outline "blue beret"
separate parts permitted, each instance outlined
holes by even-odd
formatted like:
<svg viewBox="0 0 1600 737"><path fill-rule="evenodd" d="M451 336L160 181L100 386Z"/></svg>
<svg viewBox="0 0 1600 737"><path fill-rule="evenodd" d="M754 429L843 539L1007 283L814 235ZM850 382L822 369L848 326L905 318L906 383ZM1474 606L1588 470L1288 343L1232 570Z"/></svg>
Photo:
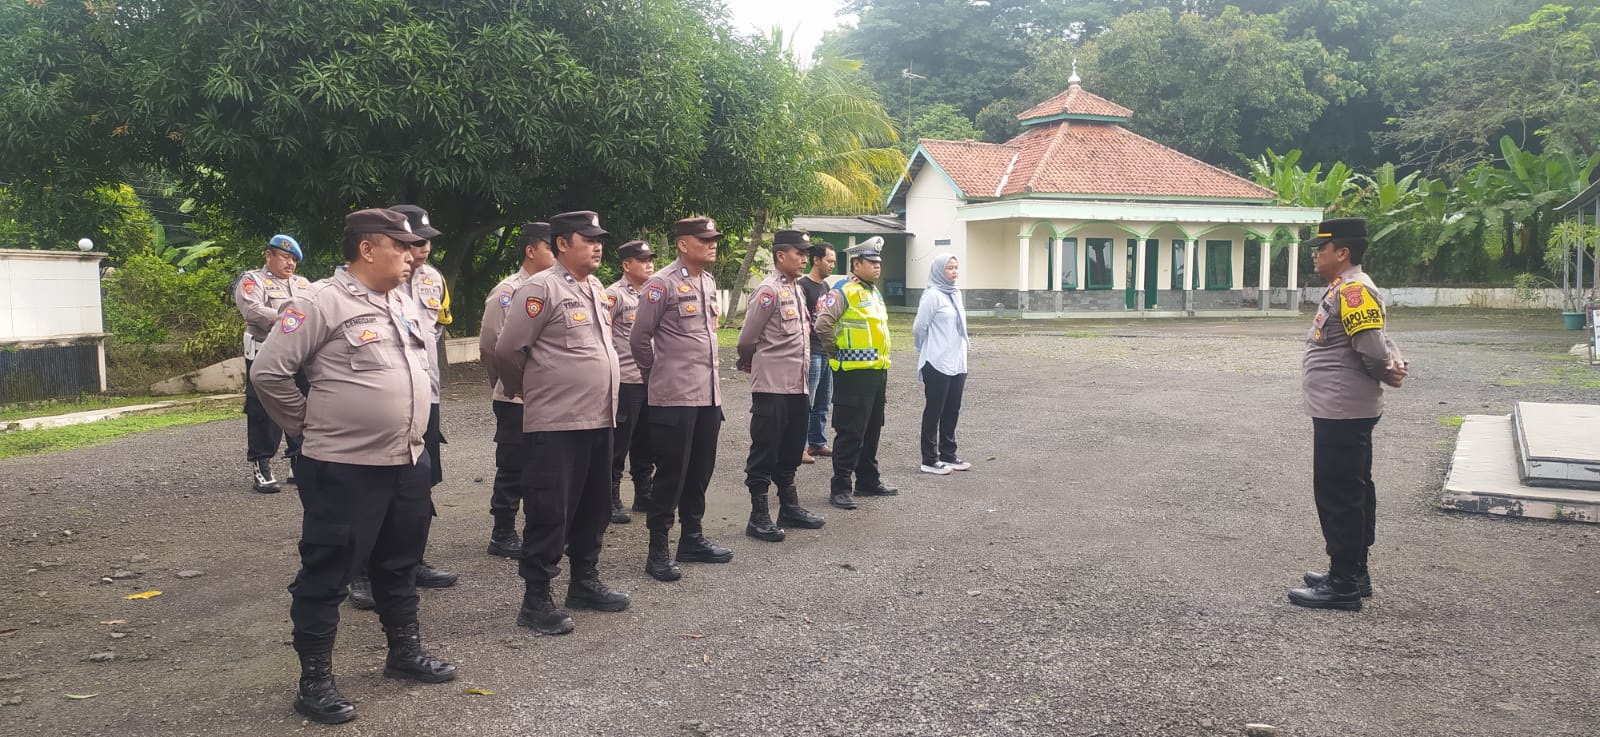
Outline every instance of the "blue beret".
<svg viewBox="0 0 1600 737"><path fill-rule="evenodd" d="M294 256L297 261L303 261L303 253L301 248L297 241L292 237L284 234L279 234L273 236L269 241L268 247L284 251Z"/></svg>

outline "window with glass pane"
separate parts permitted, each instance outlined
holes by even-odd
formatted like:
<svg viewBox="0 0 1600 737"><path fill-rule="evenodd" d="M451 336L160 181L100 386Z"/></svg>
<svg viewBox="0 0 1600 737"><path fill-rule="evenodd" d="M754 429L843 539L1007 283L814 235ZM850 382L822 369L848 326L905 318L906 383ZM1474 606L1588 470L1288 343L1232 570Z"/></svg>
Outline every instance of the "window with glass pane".
<svg viewBox="0 0 1600 737"><path fill-rule="evenodd" d="M1188 260L1186 250L1186 242L1182 240L1172 240L1171 244L1172 252L1171 281L1170 288L1174 290L1184 290L1184 277Z"/></svg>
<svg viewBox="0 0 1600 737"><path fill-rule="evenodd" d="M1232 242L1227 240L1207 240L1206 245L1206 289L1217 290L1231 289L1233 285L1232 264Z"/></svg>
<svg viewBox="0 0 1600 737"><path fill-rule="evenodd" d="M1078 285L1077 264L1077 237L1061 238L1060 253L1060 284L1062 289L1076 289Z"/></svg>
<svg viewBox="0 0 1600 737"><path fill-rule="evenodd" d="M1113 285L1112 255L1113 251L1113 238L1085 238L1085 246L1087 281L1086 288L1091 289L1111 289Z"/></svg>

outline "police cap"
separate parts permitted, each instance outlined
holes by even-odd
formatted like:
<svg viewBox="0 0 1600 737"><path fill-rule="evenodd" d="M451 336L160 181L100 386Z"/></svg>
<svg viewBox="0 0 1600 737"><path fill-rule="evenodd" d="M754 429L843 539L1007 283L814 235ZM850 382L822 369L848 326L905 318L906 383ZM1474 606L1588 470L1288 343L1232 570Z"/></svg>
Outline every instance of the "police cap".
<svg viewBox="0 0 1600 737"><path fill-rule="evenodd" d="M810 251L813 247L807 232L799 230L779 230L774 234L773 250L788 248L805 251Z"/></svg>
<svg viewBox="0 0 1600 737"><path fill-rule="evenodd" d="M283 251L292 255L297 261L303 261L303 253L301 247L293 237L283 234L279 234L274 236L269 240L268 248Z"/></svg>
<svg viewBox="0 0 1600 737"><path fill-rule="evenodd" d="M718 231L715 223L711 218L696 217L677 220L673 226L673 237L694 237L702 239L721 239L724 235Z"/></svg>
<svg viewBox="0 0 1600 737"><path fill-rule="evenodd" d="M847 257L851 259L862 258L870 261L881 262L881 251L885 243L881 236L873 236L867 240L850 247L846 251Z"/></svg>
<svg viewBox="0 0 1600 737"><path fill-rule="evenodd" d="M389 209L400 213L406 217L413 232L429 241L443 234L430 224L429 217L427 211L415 205L403 204L399 205L392 205Z"/></svg>
<svg viewBox="0 0 1600 737"><path fill-rule="evenodd" d="M634 240L623 244L617 250L619 258L623 260L632 259L653 259L654 254L649 243L641 240Z"/></svg>
<svg viewBox="0 0 1600 737"><path fill-rule="evenodd" d="M1367 236L1367 226L1365 218L1340 218L1322 221L1318 226L1315 235L1301 244L1312 249L1320 248L1323 244L1331 241L1354 240L1365 240Z"/></svg>
<svg viewBox="0 0 1600 737"><path fill-rule="evenodd" d="M597 237L607 235L608 231L601 228L598 214L592 211L575 211L556 215L550 218L549 224L551 236L561 236L576 233L589 237Z"/></svg>
<svg viewBox="0 0 1600 737"><path fill-rule="evenodd" d="M419 245L428 239L414 233L405 214L388 209L378 208L370 208L356 211L345 215L345 233L368 233L384 235L407 245Z"/></svg>

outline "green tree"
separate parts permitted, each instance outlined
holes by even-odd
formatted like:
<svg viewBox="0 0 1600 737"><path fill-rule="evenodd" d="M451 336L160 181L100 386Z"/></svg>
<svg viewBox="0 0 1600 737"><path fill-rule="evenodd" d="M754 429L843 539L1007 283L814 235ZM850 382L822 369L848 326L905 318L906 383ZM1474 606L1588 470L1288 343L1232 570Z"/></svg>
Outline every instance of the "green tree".
<svg viewBox="0 0 1600 737"><path fill-rule="evenodd" d="M907 128L899 147L908 158L915 149L920 139L959 140L982 139L985 134L974 126L973 122L952 105L938 103L924 108L914 115Z"/></svg>

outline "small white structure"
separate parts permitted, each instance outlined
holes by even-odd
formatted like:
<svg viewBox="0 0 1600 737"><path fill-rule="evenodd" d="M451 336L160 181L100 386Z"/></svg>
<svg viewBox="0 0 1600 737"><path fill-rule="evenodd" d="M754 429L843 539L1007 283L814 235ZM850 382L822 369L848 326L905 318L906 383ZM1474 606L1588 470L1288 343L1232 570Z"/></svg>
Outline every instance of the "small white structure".
<svg viewBox="0 0 1600 737"><path fill-rule="evenodd" d="M106 391L104 338L99 263L107 254L94 252L0 249L0 402L12 402Z"/></svg>
<svg viewBox="0 0 1600 737"><path fill-rule="evenodd" d="M936 252L953 252L961 261L961 285L970 310L983 310L995 304L1039 316L1134 314L1145 316L1215 315L1244 310L1295 315L1299 304L1297 229L1322 220L1321 209L1275 205L1273 191L1140 136L1123 127L1133 112L1084 90L1074 72L1069 89L1019 115L1023 133L1003 144L922 139L891 197L890 209L905 214L905 230L912 234L906 253L907 304L914 304L925 285L928 259Z"/></svg>

